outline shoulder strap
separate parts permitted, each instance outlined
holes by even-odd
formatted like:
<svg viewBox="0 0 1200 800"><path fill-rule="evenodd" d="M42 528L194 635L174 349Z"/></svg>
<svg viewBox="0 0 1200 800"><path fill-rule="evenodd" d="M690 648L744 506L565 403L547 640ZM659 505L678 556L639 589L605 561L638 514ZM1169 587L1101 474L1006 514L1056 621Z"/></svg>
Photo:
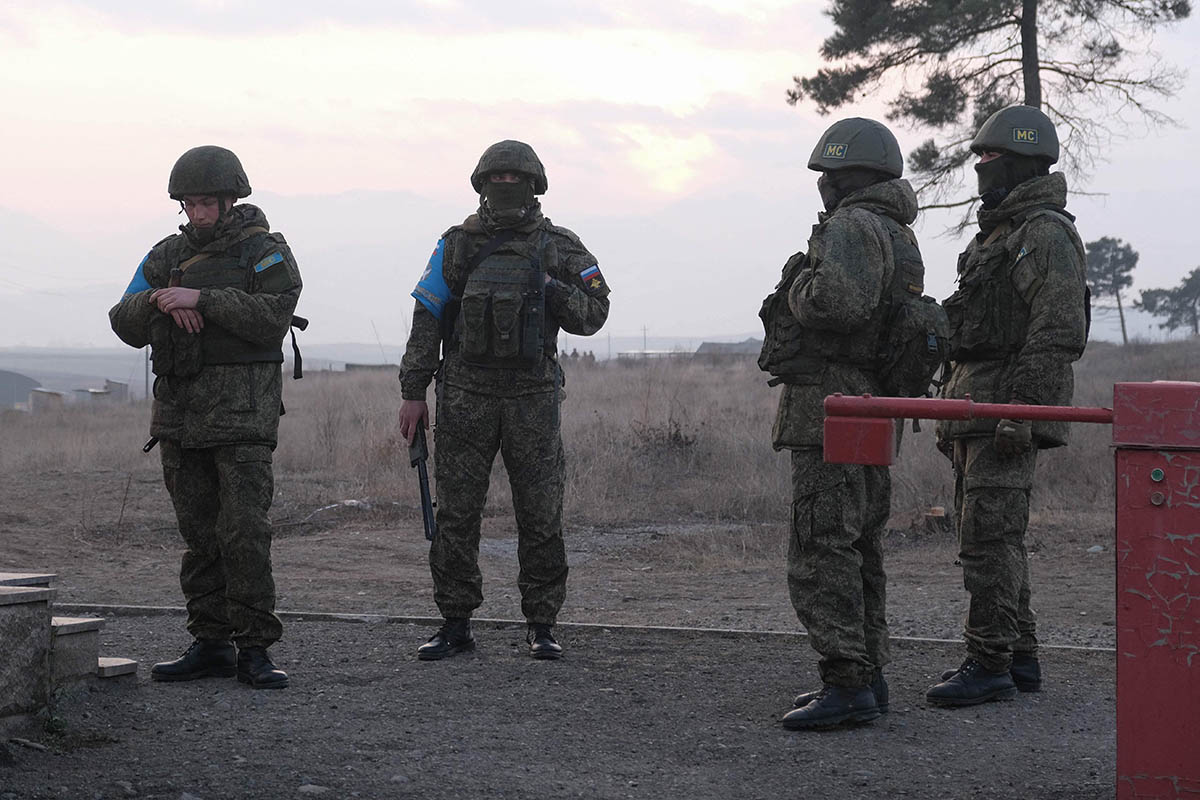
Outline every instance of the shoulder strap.
<svg viewBox="0 0 1200 800"><path fill-rule="evenodd" d="M488 257L492 254L500 247L515 237L518 232L514 229L508 229L500 232L483 244L468 261L466 267L466 271L468 274L476 268Z"/></svg>
<svg viewBox="0 0 1200 800"><path fill-rule="evenodd" d="M1011 224L1006 220L997 225L984 241L982 242L981 247L985 247L993 243L1003 236L1008 234L1011 230Z"/></svg>

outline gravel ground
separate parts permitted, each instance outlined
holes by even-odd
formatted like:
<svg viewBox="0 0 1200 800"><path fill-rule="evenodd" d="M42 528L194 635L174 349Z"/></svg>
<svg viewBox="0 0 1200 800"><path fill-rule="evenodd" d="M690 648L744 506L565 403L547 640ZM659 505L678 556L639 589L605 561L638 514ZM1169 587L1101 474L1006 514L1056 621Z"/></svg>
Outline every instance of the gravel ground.
<svg viewBox="0 0 1200 800"><path fill-rule="evenodd" d="M372 798L444 797L729 798L815 797L1096 800L1115 796L1114 653L1052 647L1043 651L1046 691L970 709L940 710L925 706L922 694L940 670L961 659L961 645L898 639L888 672L892 712L871 725L818 733L790 733L777 724L795 692L813 687L816 658L801 636L561 625L567 656L560 662L536 662L526 657L522 626L478 624L479 651L437 663L416 662L414 648L432 632L428 627L380 621L365 623L288 620L285 640L272 650L293 681L285 691L254 691L229 678L170 685L148 682L148 665L181 652L188 642L180 614L109 617L102 635L102 653L139 659L138 677L66 693L58 700L50 729L30 736L33 745L0 744L0 800L43 798Z"/></svg>

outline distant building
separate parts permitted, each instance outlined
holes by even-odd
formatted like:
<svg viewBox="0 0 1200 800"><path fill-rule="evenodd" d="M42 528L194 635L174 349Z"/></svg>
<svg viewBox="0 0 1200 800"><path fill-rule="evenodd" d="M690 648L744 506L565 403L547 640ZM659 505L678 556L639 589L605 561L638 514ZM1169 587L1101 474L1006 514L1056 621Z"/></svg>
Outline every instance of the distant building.
<svg viewBox="0 0 1200 800"><path fill-rule="evenodd" d="M65 405L65 394L61 392L39 388L33 388L29 394L29 408L32 413L38 414L62 410Z"/></svg>
<svg viewBox="0 0 1200 800"><path fill-rule="evenodd" d="M748 358L756 358L759 354L763 344L762 340L754 338L749 338L741 342L730 343L722 342L705 342L701 344L694 354L695 359L712 363L720 363L744 360Z"/></svg>
<svg viewBox="0 0 1200 800"><path fill-rule="evenodd" d="M87 388L74 389L74 400L78 407L85 408L111 404L114 399L111 392L107 389Z"/></svg>
<svg viewBox="0 0 1200 800"><path fill-rule="evenodd" d="M112 402L117 403L124 404L129 402L130 392L128 383L112 381L106 379L104 388L110 395Z"/></svg>
<svg viewBox="0 0 1200 800"><path fill-rule="evenodd" d="M12 408L26 403L30 396L30 392L41 384L37 381L21 374L14 372L0 370L0 408Z"/></svg>
<svg viewBox="0 0 1200 800"><path fill-rule="evenodd" d="M617 360L620 362L627 362L656 359L691 358L692 354L682 350L636 350L632 351L617 352Z"/></svg>

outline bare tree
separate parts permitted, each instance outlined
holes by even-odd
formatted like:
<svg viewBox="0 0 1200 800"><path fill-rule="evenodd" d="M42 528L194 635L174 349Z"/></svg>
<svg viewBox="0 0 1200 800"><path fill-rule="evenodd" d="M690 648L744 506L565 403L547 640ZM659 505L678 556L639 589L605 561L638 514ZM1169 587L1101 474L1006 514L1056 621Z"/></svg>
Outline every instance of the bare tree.
<svg viewBox="0 0 1200 800"><path fill-rule="evenodd" d="M1098 240L1086 243L1086 267L1088 283L1091 289L1094 308L1109 309L1102 298L1111 297L1119 314L1123 344L1128 345L1128 339L1121 292L1131 287L1133 279L1131 273L1140 258L1131 246L1111 237L1103 237Z"/></svg>
<svg viewBox="0 0 1200 800"><path fill-rule="evenodd" d="M1160 124L1174 121L1148 103L1151 99L1173 96L1182 84L1183 72L1160 62L1150 48L1155 29L1190 16L1189 0L831 0L827 11L837 29L820 47L821 58L832 64L807 77L796 76L787 98L790 105L810 99L824 115L883 87L884 78L901 79L901 88L889 102L888 119L939 132L909 154L908 164L924 208L972 206L976 198L961 199L962 169L970 160L969 142L987 117L997 109L1018 102L1040 108L1056 123L1063 146L1065 168L1073 174L1086 175L1113 136L1126 133L1133 122Z"/></svg>

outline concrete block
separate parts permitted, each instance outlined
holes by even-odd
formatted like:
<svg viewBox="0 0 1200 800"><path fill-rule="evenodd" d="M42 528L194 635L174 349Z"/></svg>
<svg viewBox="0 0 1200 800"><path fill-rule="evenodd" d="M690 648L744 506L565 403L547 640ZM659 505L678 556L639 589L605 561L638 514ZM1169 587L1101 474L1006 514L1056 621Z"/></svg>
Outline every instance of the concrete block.
<svg viewBox="0 0 1200 800"><path fill-rule="evenodd" d="M48 573L30 573L4 572L0 571L0 586L39 586L48 588L51 587L57 575Z"/></svg>
<svg viewBox="0 0 1200 800"><path fill-rule="evenodd" d="M100 657L98 660L98 668L97 673L100 678L113 678L128 675L136 675L137 661L125 658L107 657Z"/></svg>
<svg viewBox="0 0 1200 800"><path fill-rule="evenodd" d="M4 654L0 661L0 717L38 713L44 709L49 695L50 654L51 644L50 624L51 616L50 606L54 590L38 587L0 586L0 653Z"/></svg>
<svg viewBox="0 0 1200 800"><path fill-rule="evenodd" d="M105 622L102 618L53 617L51 623L52 641L50 661L51 665L51 683L54 688L73 682L94 677L97 673L97 661L99 649L99 632Z"/></svg>

